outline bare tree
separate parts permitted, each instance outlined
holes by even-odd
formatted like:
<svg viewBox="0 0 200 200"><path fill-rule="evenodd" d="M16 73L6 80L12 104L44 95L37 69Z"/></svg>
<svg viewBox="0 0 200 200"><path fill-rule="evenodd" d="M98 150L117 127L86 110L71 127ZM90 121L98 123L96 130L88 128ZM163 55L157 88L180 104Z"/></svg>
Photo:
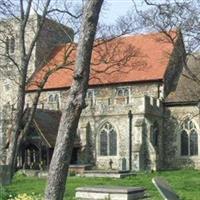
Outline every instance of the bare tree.
<svg viewBox="0 0 200 200"><path fill-rule="evenodd" d="M10 60L14 63L17 68L18 66L20 76L18 81L19 85L17 95L17 103L15 115L13 119L13 124L12 131L10 137L10 141L8 150L7 155L7 163L11 168L11 173L14 169L14 166L16 154L16 150L17 140L19 132L21 125L21 120L23 115L25 98L25 90L28 67L33 50L36 42L38 38L47 13L49 4L50 4L50 0L47 0L45 3L43 12L42 17L41 23L36 31L35 35L31 43L29 48L27 49L26 45L25 30L26 29L29 17L32 4L32 1L29 1L25 10L24 6L25 6L23 1L20 1L20 17L15 17L15 19L19 22L20 26L19 31L19 62L16 61L8 54ZM4 8L8 10L8 12L10 12L8 8L9 8L6 2L4 2L5 6Z"/></svg>
<svg viewBox="0 0 200 200"><path fill-rule="evenodd" d="M33 52L37 42L39 40L40 36L43 26L47 21L47 15L56 12L61 11L56 9L56 7L51 0L41 1L33 1L31 0L25 3L25 2L21 0L19 3L10 1L1 1L0 7L1 27L0 33L1 33L1 47L0 56L5 59L7 63L1 63L1 72L3 72L3 75L7 75L6 78L10 78L16 81L16 94L17 98L15 110L12 117L12 125L9 137L9 143L7 153L6 163L10 168L11 174L13 174L14 170L17 153L17 149L20 143L21 138L26 134L32 120L37 104L40 94L45 83L48 78L56 69L47 72L42 81L38 85L37 93L34 100L32 108L29 114L30 114L26 124L22 128L22 120L24 112L25 98L25 91L29 70ZM40 13L38 23L36 27L35 24L34 18L32 18L31 14L33 7ZM17 40L18 45L17 46L18 53L15 57L13 53L15 46L15 38L11 36L16 33L17 30L17 36L20 40ZM31 37L27 33L27 29L33 24L34 29L32 29ZM11 76L5 73L7 69L15 72L14 76ZM69 12L69 10L64 7L65 11L62 11L75 18L75 16ZM67 31L66 31L64 26L62 26L63 29L70 38L71 34ZM29 40L29 44L27 46L27 40ZM48 20L48 23L51 23L51 20ZM70 41L74 40L72 36ZM7 34L11 37L8 39ZM45 63L44 59L41 63ZM14 66L15 70L11 68Z"/></svg>
<svg viewBox="0 0 200 200"><path fill-rule="evenodd" d="M186 53L185 51L186 55L181 56L184 58L183 63L185 71L185 76L191 79L200 85L200 80L197 74L191 68L188 61L189 57L194 57L198 60L199 58L195 57L193 53L199 51L200 47L200 42L199 38L200 32L200 2L197 0L184 1L170 0L166 0L159 3L155 1L151 0L144 0L147 6L148 6L146 10L139 10L134 0L133 1L138 15L138 19L139 26L143 26L147 30L163 32L169 39L169 43L175 44L176 38L171 37L168 33L175 30L180 30L183 37Z"/></svg>
<svg viewBox="0 0 200 200"><path fill-rule="evenodd" d="M82 15L82 8L80 7L73 13L69 11L68 3L67 5L65 1L62 8L57 7L48 0L40 6L37 1L30 1L24 5L23 1L20 1L20 5L17 6L16 12L12 8L16 6L12 1L3 1L0 7L1 16L3 16L1 24L5 28L1 30L1 35L5 36L1 39L2 49L6 48L6 52L1 52L1 56L5 57L9 61L9 65L2 64L1 71L3 75L16 82L18 90L17 99L17 104L16 109L12 116L13 122L9 136L8 152L7 157L7 164L11 166L11 171L13 172L16 159L21 140L25 137L33 118L41 92L49 76L56 71L65 68L72 70L70 67L73 63L68 61L69 56L77 45L66 45L65 53L63 57L63 61L60 65L55 64L53 68L49 68L45 73L41 81L37 85L36 94L25 124L22 125L22 119L24 114L25 92L25 86L27 82L28 72L30 67L31 57L32 53L40 35L43 26L46 20L47 15L50 16L55 13L59 13L58 15L54 15L60 22L73 24L76 33L78 33L79 19ZM99 31L98 36L100 36L101 40L94 44L94 47L104 44L106 48L106 43L125 34L133 31L133 24L131 19L129 17L129 22L122 26L121 20L116 26L99 26ZM41 16L39 25L35 31L34 29L34 36L30 45L26 45L27 36L26 34L26 30L29 25L31 10L32 7L36 7ZM9 52L10 44L6 37L8 33L12 36L13 32L14 32L12 23L18 23L20 28L18 31L19 43L19 61ZM117 60L113 61L109 60L110 64L104 71L98 73L104 73L111 68L114 63L121 62L122 64L135 55L134 48L129 47L126 49L127 53L120 61ZM10 68L10 63L16 67L19 76L19 80L7 73ZM71 17L66 20L63 14L66 14ZM102 62L105 61L105 56L101 56ZM70 37L69 33L66 30L66 34ZM61 27L64 31L65 31L65 27ZM42 63L48 62L43 60ZM6 28L8 31L4 32ZM118 45L113 49L116 49ZM73 40L72 36L71 40Z"/></svg>

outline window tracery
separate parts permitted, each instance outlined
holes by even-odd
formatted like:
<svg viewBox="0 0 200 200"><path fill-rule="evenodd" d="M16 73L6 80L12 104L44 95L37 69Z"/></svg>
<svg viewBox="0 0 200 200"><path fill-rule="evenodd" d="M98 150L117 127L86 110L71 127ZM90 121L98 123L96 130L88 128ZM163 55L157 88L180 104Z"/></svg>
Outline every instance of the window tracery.
<svg viewBox="0 0 200 200"><path fill-rule="evenodd" d="M103 156L112 156L117 155L117 134L113 126L108 122L106 122L102 127L100 131L100 155Z"/></svg>
<svg viewBox="0 0 200 200"><path fill-rule="evenodd" d="M198 135L196 125L188 118L186 119L185 119L181 126L181 134L180 138L181 142L181 155L184 156L191 156L198 155Z"/></svg>
<svg viewBox="0 0 200 200"><path fill-rule="evenodd" d="M129 88L127 87L118 87L120 88L116 88L116 96L127 96L125 97L129 96Z"/></svg>

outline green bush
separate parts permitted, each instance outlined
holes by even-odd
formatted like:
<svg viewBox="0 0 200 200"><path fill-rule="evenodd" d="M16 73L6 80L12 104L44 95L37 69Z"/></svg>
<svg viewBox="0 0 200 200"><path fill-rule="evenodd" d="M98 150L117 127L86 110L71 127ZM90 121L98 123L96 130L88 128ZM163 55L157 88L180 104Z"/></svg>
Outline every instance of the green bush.
<svg viewBox="0 0 200 200"><path fill-rule="evenodd" d="M19 194L15 196L9 195L9 199L7 200L42 200L43 199L41 195L39 193L39 195L34 193L30 194L22 193L23 194Z"/></svg>
<svg viewBox="0 0 200 200"><path fill-rule="evenodd" d="M10 196L15 196L15 194L16 193L12 192L6 188L1 186L0 187L0 200L8 200Z"/></svg>

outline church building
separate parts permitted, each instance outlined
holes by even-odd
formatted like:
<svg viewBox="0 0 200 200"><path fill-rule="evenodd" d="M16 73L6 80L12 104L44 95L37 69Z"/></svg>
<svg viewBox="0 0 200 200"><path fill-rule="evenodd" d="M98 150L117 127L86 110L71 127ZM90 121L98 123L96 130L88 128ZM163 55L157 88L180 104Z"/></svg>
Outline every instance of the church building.
<svg viewBox="0 0 200 200"><path fill-rule="evenodd" d="M200 121L200 115L199 87L198 83L191 79L191 72L198 76L200 63L198 59L194 59L199 55L187 57L190 68L189 72L185 67L186 54L181 32L176 30L166 33L152 33L133 35L126 35L106 41L100 40L95 41L92 55L89 87L86 97L86 108L82 110L71 160L72 165L89 165L96 169L113 169L121 171L131 170L135 171L169 169L188 167L200 168L200 133L199 129ZM73 78L73 71L76 58L76 50L77 44L69 42L67 37L60 42L57 39L47 58L47 62L36 67L29 80L26 91L26 104L31 106L36 92L46 74L49 73L49 77L42 91L36 112L30 129L20 148L17 167L36 169L40 168L48 169L53 152L62 111L65 107L68 94ZM25 112L30 108L27 107Z"/></svg>
<svg viewBox="0 0 200 200"><path fill-rule="evenodd" d="M199 110L198 106L199 100L195 97L196 91L192 92L189 88L191 80L190 81L182 74L188 74L183 70L185 55L185 51L181 32L171 31L167 37L164 33L151 33L142 35L126 35L107 42L96 41L92 56L89 86L86 98L86 103L87 107L83 110L77 132L77 137L73 152L71 164L89 164L98 169L109 169L111 164L113 169L120 170L156 170L170 168L191 167L200 168L200 151L198 146L200 142L199 135ZM41 117L41 120L34 120L35 127L41 131L40 136L45 143L51 138L56 136L57 132L53 127L57 126L58 118L52 119L52 115L53 117L64 109L65 104L72 79L76 48L74 45L65 44L57 47L53 50L49 62L34 73L27 89L27 102L31 102L33 96L37 89L39 83L46 72L62 64L64 56L68 55L68 62L66 62L65 67L54 72L49 78L42 92L35 118ZM193 58L192 65L199 66ZM46 125L42 119L46 115ZM47 163L53 154L50 153ZM169 37L173 38L173 45ZM191 83L197 88L196 83ZM50 128L44 129L45 125ZM48 146L53 148L53 144ZM71 54L67 54L70 50ZM183 88L187 86L187 90Z"/></svg>

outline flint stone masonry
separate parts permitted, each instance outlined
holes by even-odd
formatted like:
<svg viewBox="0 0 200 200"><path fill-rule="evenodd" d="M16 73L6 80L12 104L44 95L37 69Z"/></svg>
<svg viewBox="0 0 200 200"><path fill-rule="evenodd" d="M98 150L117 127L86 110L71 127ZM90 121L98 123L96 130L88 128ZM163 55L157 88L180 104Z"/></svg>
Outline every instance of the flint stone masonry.
<svg viewBox="0 0 200 200"><path fill-rule="evenodd" d="M83 200L102 200L106 199L115 200L133 200L140 199L144 198L144 194L145 190L143 187L110 187L112 186L106 187L102 187L97 186L93 187L81 187L76 189L76 199Z"/></svg>

